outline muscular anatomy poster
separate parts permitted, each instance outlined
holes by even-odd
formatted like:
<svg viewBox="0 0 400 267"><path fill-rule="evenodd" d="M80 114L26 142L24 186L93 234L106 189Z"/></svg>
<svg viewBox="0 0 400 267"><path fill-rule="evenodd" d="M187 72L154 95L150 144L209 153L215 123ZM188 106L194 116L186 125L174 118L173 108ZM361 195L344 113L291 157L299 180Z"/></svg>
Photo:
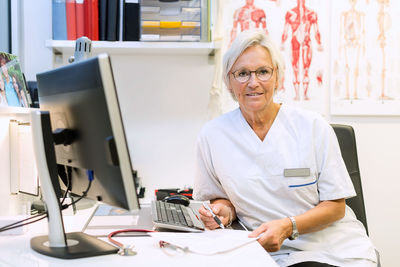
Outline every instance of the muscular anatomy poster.
<svg viewBox="0 0 400 267"><path fill-rule="evenodd" d="M244 30L258 28L271 35L278 47L283 52L286 68L284 78L281 82L282 86L279 89L275 97L278 102L290 103L325 113L326 109L325 101L329 83L327 79L329 67L329 44L330 26L329 19L330 5L328 1L305 0L224 0L223 20L225 45L229 45L239 32Z"/></svg>
<svg viewBox="0 0 400 267"><path fill-rule="evenodd" d="M331 80L331 113L338 115L400 115L400 89L399 85L400 79L400 55L399 51L400 43L400 34L396 22L400 16L400 1L392 0L343 0L339 1L332 1L332 17Z"/></svg>

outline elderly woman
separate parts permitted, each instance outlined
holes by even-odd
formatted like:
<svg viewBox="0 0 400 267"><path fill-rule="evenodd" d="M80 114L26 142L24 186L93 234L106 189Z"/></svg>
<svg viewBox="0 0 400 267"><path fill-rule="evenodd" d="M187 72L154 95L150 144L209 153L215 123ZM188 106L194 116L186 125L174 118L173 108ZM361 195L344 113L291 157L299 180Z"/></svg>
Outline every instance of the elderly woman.
<svg viewBox="0 0 400 267"><path fill-rule="evenodd" d="M362 225L356 218L353 212L345 203L345 199L355 196L355 191L341 156L338 142L331 126L318 114L274 102L273 97L284 71L284 64L280 53L269 37L260 31L241 32L223 58L223 67L224 81L233 97L239 104L239 108L223 115L207 123L199 135L197 147L197 171L194 189L194 198L203 201L210 200L213 211L220 219L224 225L228 225L237 217L249 228L253 230L249 237L259 237L258 241L271 255L280 266L376 266L376 257L375 250ZM214 229L219 226L208 211L202 207L199 211L202 219L207 228Z"/></svg>

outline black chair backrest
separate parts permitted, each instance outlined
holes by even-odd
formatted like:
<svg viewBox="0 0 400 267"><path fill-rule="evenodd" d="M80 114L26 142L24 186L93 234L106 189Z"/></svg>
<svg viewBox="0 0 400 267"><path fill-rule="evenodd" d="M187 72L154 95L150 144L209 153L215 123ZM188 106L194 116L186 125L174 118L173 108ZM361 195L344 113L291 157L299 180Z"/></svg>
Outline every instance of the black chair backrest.
<svg viewBox="0 0 400 267"><path fill-rule="evenodd" d="M336 134L339 144L342 156L356 191L357 196L346 200L346 204L353 210L356 215L357 219L362 222L368 235L368 230L362 188L361 180L358 161L357 150L356 145L355 134L353 129L350 125L331 124Z"/></svg>

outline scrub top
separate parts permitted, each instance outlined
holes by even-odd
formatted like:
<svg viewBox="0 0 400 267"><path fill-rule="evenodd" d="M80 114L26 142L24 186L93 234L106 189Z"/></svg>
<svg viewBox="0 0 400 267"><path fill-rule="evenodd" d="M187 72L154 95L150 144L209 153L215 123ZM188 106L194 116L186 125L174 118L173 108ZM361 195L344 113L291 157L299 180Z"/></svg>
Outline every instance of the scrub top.
<svg viewBox="0 0 400 267"><path fill-rule="evenodd" d="M253 131L243 116L239 108L206 123L199 136L197 146L197 164L194 188L194 198L202 201L220 198L229 199L234 206L238 217L249 229L255 229L264 222L301 214L316 206L320 201L354 197L356 193L343 161L336 136L332 128L319 114L282 104L277 116L263 141ZM362 223L357 220L352 210L347 205L345 217L323 230L301 235L295 240L285 240L280 250L270 254L282 267L305 261L317 261L340 266L356 266L357 261L363 261L364 266L375 266L376 258L375 249L368 237ZM291 175L284 175L285 171L293 173Z"/></svg>

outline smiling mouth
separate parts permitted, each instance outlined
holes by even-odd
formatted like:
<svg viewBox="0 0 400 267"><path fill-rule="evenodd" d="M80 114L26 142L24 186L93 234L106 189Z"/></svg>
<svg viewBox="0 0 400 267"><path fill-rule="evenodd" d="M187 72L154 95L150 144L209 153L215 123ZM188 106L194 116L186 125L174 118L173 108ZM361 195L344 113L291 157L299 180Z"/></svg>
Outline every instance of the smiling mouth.
<svg viewBox="0 0 400 267"><path fill-rule="evenodd" d="M255 92L257 93L247 93L246 96L256 96L263 95L263 93L259 93Z"/></svg>

